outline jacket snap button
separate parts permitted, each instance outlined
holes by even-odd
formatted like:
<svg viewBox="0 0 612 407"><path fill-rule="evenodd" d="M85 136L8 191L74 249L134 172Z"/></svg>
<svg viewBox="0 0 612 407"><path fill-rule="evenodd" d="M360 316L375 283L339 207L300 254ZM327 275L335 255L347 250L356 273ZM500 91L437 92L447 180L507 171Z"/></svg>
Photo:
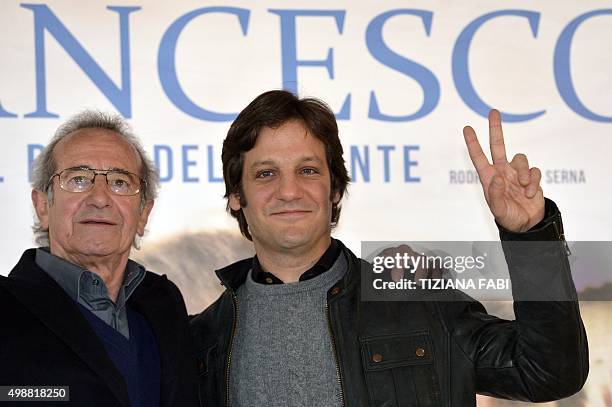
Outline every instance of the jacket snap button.
<svg viewBox="0 0 612 407"><path fill-rule="evenodd" d="M423 357L425 354L425 349L420 347L418 348L417 348L415 352L417 357Z"/></svg>
<svg viewBox="0 0 612 407"><path fill-rule="evenodd" d="M336 295L340 292L340 288L338 287L334 287L331 291L331 295Z"/></svg>
<svg viewBox="0 0 612 407"><path fill-rule="evenodd" d="M382 361L383 360L383 356L381 354L377 353L375 353L372 357L373 362L378 363Z"/></svg>

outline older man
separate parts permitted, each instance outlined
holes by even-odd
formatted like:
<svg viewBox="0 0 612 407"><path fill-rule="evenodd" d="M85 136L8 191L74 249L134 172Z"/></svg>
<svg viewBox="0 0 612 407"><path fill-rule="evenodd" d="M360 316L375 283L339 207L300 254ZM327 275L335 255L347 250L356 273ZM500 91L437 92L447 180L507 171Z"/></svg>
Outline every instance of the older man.
<svg viewBox="0 0 612 407"><path fill-rule="evenodd" d="M146 407L159 406L187 406L195 403L194 380L195 364L188 358L190 341L186 334L187 320L183 299L176 286L165 277L151 273L129 258L131 247L144 232L158 188L157 176L152 163L125 121L121 117L88 111L72 118L61 127L34 163L32 199L38 220L34 228L43 247L26 250L8 277L0 277L0 313L3 327L0 331L0 385L21 390L25 386L68 386L70 403L58 402L58 405ZM13 398L24 393L12 391ZM53 395L43 400L53 401Z"/></svg>
<svg viewBox="0 0 612 407"><path fill-rule="evenodd" d="M539 170L529 168L525 155L517 155L510 163L506 159L499 114L493 110L489 118L493 165L488 162L471 128L464 129L466 142L503 240L551 240L545 251L537 247L508 245L507 257L514 285L524 286L535 280L561 284L568 294L567 301L515 302L516 321L507 321L488 315L482 305L457 292L449 292L457 301L365 302L361 296L361 267L365 264L330 233L340 214L340 203L348 183L336 121L326 104L314 99L299 99L286 91L270 91L259 96L241 112L230 128L223 147L222 160L228 208L237 219L242 233L254 243L256 256L231 265L216 272L227 289L213 305L192 320L200 362L200 393L205 405L260 406L475 406L475 392L506 398L540 401L564 398L580 389L588 372L587 345L565 252L560 215L554 203L543 198Z"/></svg>

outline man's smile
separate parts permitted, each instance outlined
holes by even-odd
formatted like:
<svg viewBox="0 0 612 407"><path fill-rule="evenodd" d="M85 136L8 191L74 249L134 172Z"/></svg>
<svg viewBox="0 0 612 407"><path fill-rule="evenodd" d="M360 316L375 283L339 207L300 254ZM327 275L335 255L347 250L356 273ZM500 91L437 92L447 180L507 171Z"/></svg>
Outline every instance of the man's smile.
<svg viewBox="0 0 612 407"><path fill-rule="evenodd" d="M97 217L86 217L88 218L81 219L76 223L83 225L104 226L113 226L117 225L117 223L111 220Z"/></svg>

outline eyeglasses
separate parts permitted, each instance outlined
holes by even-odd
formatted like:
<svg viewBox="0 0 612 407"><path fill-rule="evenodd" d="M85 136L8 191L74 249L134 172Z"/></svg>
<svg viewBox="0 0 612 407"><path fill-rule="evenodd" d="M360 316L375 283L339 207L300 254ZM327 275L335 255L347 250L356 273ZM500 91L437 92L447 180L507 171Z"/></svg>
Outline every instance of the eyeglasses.
<svg viewBox="0 0 612 407"><path fill-rule="evenodd" d="M124 196L130 196L138 194L141 190L141 187L146 187L146 181L135 174L124 170L106 170L94 169L86 167L73 167L62 170L49 178L49 186L55 176L59 176L59 184L62 189L68 192L79 193L90 191L93 188L96 175L104 175L108 186L110 190L113 194Z"/></svg>

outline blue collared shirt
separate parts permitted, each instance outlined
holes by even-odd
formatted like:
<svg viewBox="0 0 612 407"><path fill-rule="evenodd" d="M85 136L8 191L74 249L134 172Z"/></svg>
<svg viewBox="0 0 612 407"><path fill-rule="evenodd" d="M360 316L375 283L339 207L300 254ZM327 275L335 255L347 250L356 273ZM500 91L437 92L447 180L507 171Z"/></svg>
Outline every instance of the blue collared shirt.
<svg viewBox="0 0 612 407"><path fill-rule="evenodd" d="M129 339L129 327L126 309L126 303L129 298L144 279L146 272L143 266L131 260L127 262L123 283L120 287L116 303L110 299L106 285L100 276L65 260L50 253L48 248L38 248L36 252L35 263L59 284L66 293L75 301L80 304L110 326Z"/></svg>

